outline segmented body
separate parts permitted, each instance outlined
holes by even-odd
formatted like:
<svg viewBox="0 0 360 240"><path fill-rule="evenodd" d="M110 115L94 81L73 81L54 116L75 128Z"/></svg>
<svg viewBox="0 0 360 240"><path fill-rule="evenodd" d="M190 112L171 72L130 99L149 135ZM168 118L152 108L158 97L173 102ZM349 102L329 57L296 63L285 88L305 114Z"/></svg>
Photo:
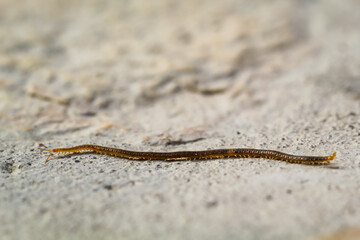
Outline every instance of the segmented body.
<svg viewBox="0 0 360 240"><path fill-rule="evenodd" d="M117 148L95 145L81 145L68 148L56 148L51 150L40 148L38 149L42 150L51 152L46 161L47 163L52 153L83 153L85 152L103 154L134 160L162 160L166 161L187 160L204 160L209 159L232 158L264 158L285 161L290 163L309 164L326 164L335 158L336 152L331 156L310 156L292 155L277 151L245 148L225 149L221 149L197 151L160 152L149 152L131 151Z"/></svg>

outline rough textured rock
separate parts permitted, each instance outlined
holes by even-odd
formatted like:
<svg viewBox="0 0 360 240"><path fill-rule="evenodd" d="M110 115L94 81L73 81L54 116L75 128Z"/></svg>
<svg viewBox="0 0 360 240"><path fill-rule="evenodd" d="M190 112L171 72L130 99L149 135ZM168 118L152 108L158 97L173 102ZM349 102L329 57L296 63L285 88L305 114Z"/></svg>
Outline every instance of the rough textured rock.
<svg viewBox="0 0 360 240"><path fill-rule="evenodd" d="M217 1L114 1L63 1L47 0L21 1L1 0L0 6L0 236L4 239L297 239L343 233L342 229L360 226L360 33L359 29L360 15L353 9L359 9L360 2L327 0L317 1L241 1L237 0ZM242 147L274 149L294 154L327 155L338 152L336 160L330 166L306 166L261 159L233 159L193 162L139 162L98 155L81 155L53 158L45 165L46 156L37 150L40 145L50 148L71 146L86 143L91 143L144 151L168 151Z"/></svg>

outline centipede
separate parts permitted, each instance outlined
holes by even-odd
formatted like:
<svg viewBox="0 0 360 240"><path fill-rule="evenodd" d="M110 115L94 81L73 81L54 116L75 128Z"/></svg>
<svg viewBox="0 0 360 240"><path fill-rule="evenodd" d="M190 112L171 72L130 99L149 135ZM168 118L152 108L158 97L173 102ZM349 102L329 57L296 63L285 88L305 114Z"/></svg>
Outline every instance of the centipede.
<svg viewBox="0 0 360 240"><path fill-rule="evenodd" d="M330 156L309 156L288 154L280 151L260 149L244 148L222 149L205 150L195 151L156 152L152 152L134 151L111 147L97 145L87 144L66 148L59 148L51 149L37 148L40 150L50 152L45 162L48 162L53 153L62 154L71 154L88 153L103 154L131 160L146 160L178 161L205 160L231 158L260 158L284 161L289 163L321 165L330 163L330 161L334 160L336 156L336 151Z"/></svg>

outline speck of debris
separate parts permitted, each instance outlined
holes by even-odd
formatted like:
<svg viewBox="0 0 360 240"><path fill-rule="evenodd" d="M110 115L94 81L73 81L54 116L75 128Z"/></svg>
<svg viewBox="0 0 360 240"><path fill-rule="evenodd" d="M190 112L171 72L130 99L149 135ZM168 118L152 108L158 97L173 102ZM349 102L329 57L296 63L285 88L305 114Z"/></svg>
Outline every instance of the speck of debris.
<svg viewBox="0 0 360 240"><path fill-rule="evenodd" d="M218 205L218 201L214 200L212 201L208 201L206 204L206 208L213 208L217 206Z"/></svg>
<svg viewBox="0 0 360 240"><path fill-rule="evenodd" d="M273 197L272 195L266 195L266 200L270 201L274 198Z"/></svg>
<svg viewBox="0 0 360 240"><path fill-rule="evenodd" d="M110 190L109 191L113 189L113 186L109 184L103 186L106 190Z"/></svg>
<svg viewBox="0 0 360 240"><path fill-rule="evenodd" d="M10 173L11 175L12 171L13 173L14 167L12 162L5 162L7 163L2 164L1 168L3 171L4 172Z"/></svg>

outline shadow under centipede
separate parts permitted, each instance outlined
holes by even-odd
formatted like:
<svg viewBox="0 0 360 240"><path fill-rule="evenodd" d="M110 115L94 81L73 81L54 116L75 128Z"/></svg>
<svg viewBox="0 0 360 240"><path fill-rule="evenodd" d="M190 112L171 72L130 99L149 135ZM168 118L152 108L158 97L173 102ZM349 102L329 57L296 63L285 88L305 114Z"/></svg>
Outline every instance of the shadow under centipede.
<svg viewBox="0 0 360 240"><path fill-rule="evenodd" d="M306 167L312 167L324 169L335 170L340 170L344 169L344 167L339 165L336 163L329 163L327 164L300 164L298 165L302 165ZM288 163L291 164L293 163Z"/></svg>
<svg viewBox="0 0 360 240"><path fill-rule="evenodd" d="M192 160L186 159L162 160L161 159L157 160L151 160L133 159L121 158L114 156L108 156L106 154L98 154L99 160L101 159L100 155L104 155L110 158L112 158L117 159L122 161L137 162L163 162L172 163L191 162L207 162L219 160L224 159L226 158L210 159L198 159ZM81 155L92 156L90 155L94 153L88 152L84 152L80 153L69 153L62 155L58 155L53 159L63 159L68 158L74 156L83 156ZM73 159L74 161L78 161L80 159ZM233 160L240 160L235 158L234 158Z"/></svg>
<svg viewBox="0 0 360 240"><path fill-rule="evenodd" d="M70 153L62 155L57 155L54 159L54 160L58 159L62 159L69 158L73 156L80 156L84 155L89 157L91 156L91 152L89 155L89 152L84 152L82 153ZM78 161L79 161L79 159L73 159L71 160ZM101 159L100 157L99 160ZM69 160L70 162L70 159Z"/></svg>
<svg viewBox="0 0 360 240"><path fill-rule="evenodd" d="M219 160L223 159L224 158L212 159L198 159L192 160L186 159L164 160L158 159L160 160L151 160L135 159L121 158L114 156L108 156L105 154L98 154L99 160L101 157L99 156L104 155L110 158L117 159L122 161L137 162L165 162L172 163L179 162L177 163L186 162L207 162ZM90 152L83 152L81 153L70 153L62 155L58 155L53 159L61 159L68 158L74 156L80 156L84 155L91 156L92 153ZM78 160L79 159L74 159L74 161ZM235 157L234 160L236 160Z"/></svg>
<svg viewBox="0 0 360 240"><path fill-rule="evenodd" d="M329 163L331 164L324 165L323 168L331 169L332 170L341 170L345 169L344 167L339 165L335 163Z"/></svg>

